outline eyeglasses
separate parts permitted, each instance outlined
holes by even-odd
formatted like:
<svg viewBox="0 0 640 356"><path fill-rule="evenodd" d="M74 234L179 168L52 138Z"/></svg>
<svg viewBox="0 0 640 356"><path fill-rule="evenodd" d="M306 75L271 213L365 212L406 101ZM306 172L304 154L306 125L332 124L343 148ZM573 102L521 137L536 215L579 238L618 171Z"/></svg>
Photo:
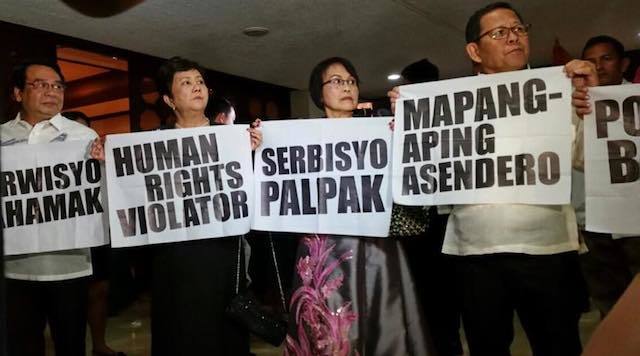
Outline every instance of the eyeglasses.
<svg viewBox="0 0 640 356"><path fill-rule="evenodd" d="M483 37L487 35L494 40L500 40L506 38L509 34L510 31L519 37L524 37L528 36L528 33L531 27L531 24L520 24L509 27L502 26L494 28L482 34L476 38L474 42L479 40Z"/></svg>
<svg viewBox="0 0 640 356"><path fill-rule="evenodd" d="M329 84L334 87L338 88L344 86L344 85L348 85L352 87L357 85L357 80L353 78L346 79L338 78L331 78L331 79L327 81L322 83L322 86Z"/></svg>
<svg viewBox="0 0 640 356"><path fill-rule="evenodd" d="M51 90L57 92L62 92L66 89L66 85L64 83L60 82L56 82L50 83L45 81L37 80L36 81L30 82L28 82L24 83L31 86L36 90Z"/></svg>

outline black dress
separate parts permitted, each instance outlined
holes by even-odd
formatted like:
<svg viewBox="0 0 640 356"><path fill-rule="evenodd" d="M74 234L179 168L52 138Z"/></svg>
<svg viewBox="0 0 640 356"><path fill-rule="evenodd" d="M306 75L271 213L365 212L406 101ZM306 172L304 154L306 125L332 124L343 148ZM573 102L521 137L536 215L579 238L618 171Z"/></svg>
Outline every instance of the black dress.
<svg viewBox="0 0 640 356"><path fill-rule="evenodd" d="M175 356L184 355L249 355L249 335L247 330L226 318L224 311L235 293L235 284L237 261L238 237L227 237L167 244L156 246L153 262L152 307L151 311L152 355L156 356L167 355ZM240 273L242 280L245 274ZM246 284L241 280L240 285Z"/></svg>
<svg viewBox="0 0 640 356"><path fill-rule="evenodd" d="M154 246L151 315L152 356L189 356L196 355L243 356L249 354L249 332L244 328L225 317L225 309L235 294L239 236L235 236L164 244ZM240 287L245 286L244 262L241 257Z"/></svg>

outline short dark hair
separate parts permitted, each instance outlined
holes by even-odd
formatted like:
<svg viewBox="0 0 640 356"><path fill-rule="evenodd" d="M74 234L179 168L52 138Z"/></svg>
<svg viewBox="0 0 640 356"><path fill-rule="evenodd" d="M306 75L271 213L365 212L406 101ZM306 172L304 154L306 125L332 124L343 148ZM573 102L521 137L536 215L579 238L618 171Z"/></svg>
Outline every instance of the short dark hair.
<svg viewBox="0 0 640 356"><path fill-rule="evenodd" d="M472 14L468 21L466 26L465 33L466 42L469 43L477 41L480 34L481 28L480 24L482 17L491 12L498 9L507 9L513 11L521 22L523 23L524 21L522 17L517 10L514 9L509 3L505 2L494 2L478 10Z"/></svg>
<svg viewBox="0 0 640 356"><path fill-rule="evenodd" d="M439 78L439 71L438 67L425 58L418 61L410 64L403 69L401 73L402 77L406 80L411 83L420 83L424 82L437 81Z"/></svg>
<svg viewBox="0 0 640 356"><path fill-rule="evenodd" d="M37 58L35 59L28 59L21 62L15 65L12 69L10 79L10 87L12 91L15 86L15 88L24 89L26 81L26 72L29 67L35 65L39 65L48 67L54 70L60 77L63 84L65 80L59 65L55 61L41 58Z"/></svg>
<svg viewBox="0 0 640 356"><path fill-rule="evenodd" d="M356 79L356 85L360 85L360 79L352 63L347 59L340 57L331 57L322 61L315 66L311 73L309 81L309 89L311 97L314 103L319 109L324 110L323 98L322 95L323 81L322 77L328 68L329 67L334 64L340 64L344 66L348 73Z"/></svg>
<svg viewBox="0 0 640 356"><path fill-rule="evenodd" d="M159 68L156 77L156 83L160 96L165 95L172 97L171 89L175 73L192 70L197 70L204 78L207 71L196 62L177 56L175 56L164 62Z"/></svg>
<svg viewBox="0 0 640 356"><path fill-rule="evenodd" d="M625 57L625 51L624 46L621 42L614 38L610 36L604 35L600 35L591 38L588 40L583 48L581 58L584 58L585 52L592 47L598 44L607 44L611 45L618 56L621 59Z"/></svg>
<svg viewBox="0 0 640 356"><path fill-rule="evenodd" d="M229 115L233 107L230 101L223 97L218 97L216 96L209 104L211 116L214 120L217 115L222 113L226 115Z"/></svg>

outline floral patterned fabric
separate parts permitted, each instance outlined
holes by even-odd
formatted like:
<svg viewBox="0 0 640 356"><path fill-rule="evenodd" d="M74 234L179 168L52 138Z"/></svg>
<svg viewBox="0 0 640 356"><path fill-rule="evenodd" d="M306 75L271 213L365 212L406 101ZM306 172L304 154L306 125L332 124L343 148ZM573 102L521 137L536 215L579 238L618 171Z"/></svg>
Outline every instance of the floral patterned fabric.
<svg viewBox="0 0 640 356"><path fill-rule="evenodd" d="M433 354L432 347L419 305L404 253L398 240L385 238L361 238L341 236L312 236L303 238L299 246L295 280L290 309L290 328L286 343L285 356L302 356L319 355L323 356L412 355L428 356Z"/></svg>

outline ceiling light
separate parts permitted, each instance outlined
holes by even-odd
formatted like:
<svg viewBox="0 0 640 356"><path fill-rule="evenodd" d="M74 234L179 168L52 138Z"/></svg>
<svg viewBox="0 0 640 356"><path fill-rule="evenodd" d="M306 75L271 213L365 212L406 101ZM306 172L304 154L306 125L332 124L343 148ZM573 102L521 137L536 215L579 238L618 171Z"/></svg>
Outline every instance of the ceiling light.
<svg viewBox="0 0 640 356"><path fill-rule="evenodd" d="M248 36L253 37L260 37L265 35L269 33L269 29L265 27L255 26L253 27L248 27L242 30L243 33Z"/></svg>
<svg viewBox="0 0 640 356"><path fill-rule="evenodd" d="M400 74L394 73L387 76L388 80L394 81L400 79Z"/></svg>

